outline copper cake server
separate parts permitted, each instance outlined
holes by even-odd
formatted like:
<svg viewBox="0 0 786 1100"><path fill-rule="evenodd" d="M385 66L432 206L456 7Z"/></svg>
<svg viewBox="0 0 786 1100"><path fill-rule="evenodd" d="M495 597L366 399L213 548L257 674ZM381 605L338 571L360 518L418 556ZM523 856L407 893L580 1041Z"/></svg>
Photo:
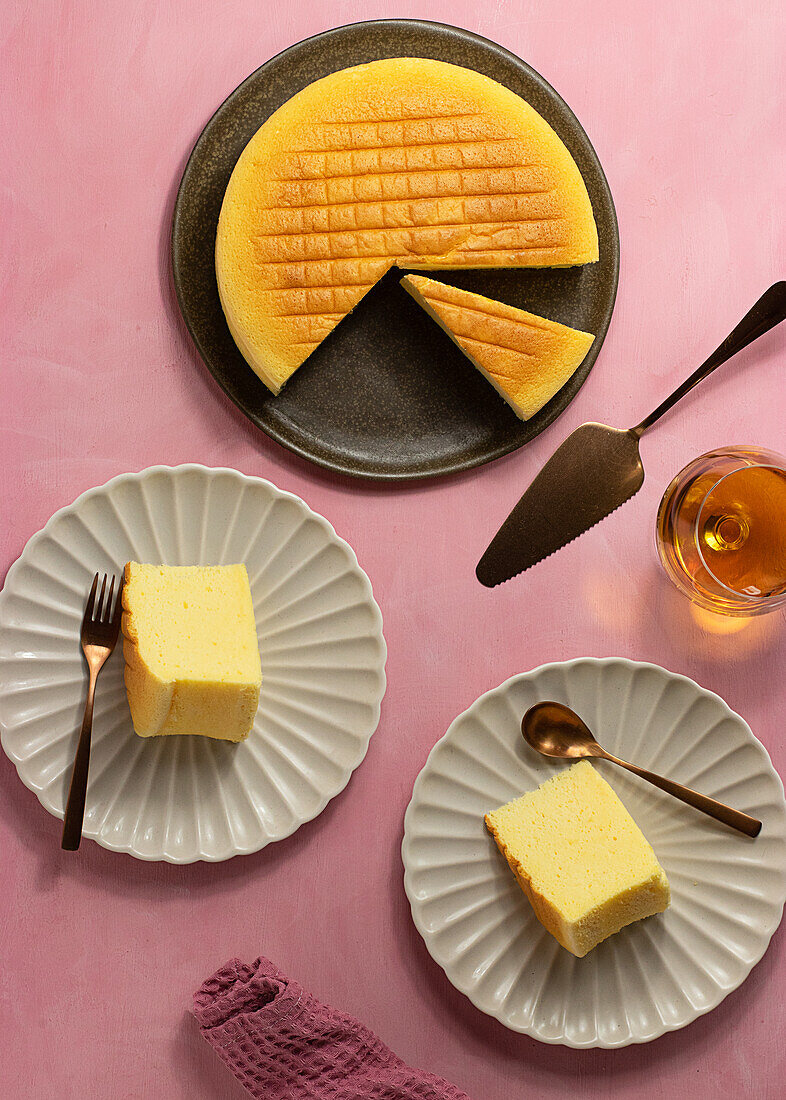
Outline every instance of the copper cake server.
<svg viewBox="0 0 786 1100"><path fill-rule="evenodd" d="M769 288L717 349L688 379L637 426L624 430L597 423L582 424L563 443L540 471L497 533L478 564L476 574L482 584L490 588L510 579L556 551L602 520L636 493L644 482L644 471L639 450L639 438L695 386L734 355L786 318L786 282L780 281Z"/></svg>

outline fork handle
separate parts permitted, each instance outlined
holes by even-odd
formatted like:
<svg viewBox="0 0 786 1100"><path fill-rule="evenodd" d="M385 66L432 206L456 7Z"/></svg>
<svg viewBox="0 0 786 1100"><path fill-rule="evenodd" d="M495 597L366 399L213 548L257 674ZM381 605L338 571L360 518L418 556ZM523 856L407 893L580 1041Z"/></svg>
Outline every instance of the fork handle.
<svg viewBox="0 0 786 1100"><path fill-rule="evenodd" d="M81 841L90 756L94 700L96 681L99 669L91 664L90 669L87 700L74 763L68 797L65 811L61 846L62 850L77 851Z"/></svg>
<svg viewBox="0 0 786 1100"><path fill-rule="evenodd" d="M676 782L651 772L604 752L603 758L608 759L693 807L750 837L757 837L762 827L761 821L741 811L736 810L712 798Z"/></svg>

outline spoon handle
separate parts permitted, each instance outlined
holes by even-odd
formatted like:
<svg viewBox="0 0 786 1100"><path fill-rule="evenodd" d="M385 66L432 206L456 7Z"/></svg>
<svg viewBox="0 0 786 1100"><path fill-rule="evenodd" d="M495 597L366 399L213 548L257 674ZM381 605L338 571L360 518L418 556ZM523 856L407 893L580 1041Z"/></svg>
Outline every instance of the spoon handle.
<svg viewBox="0 0 786 1100"><path fill-rule="evenodd" d="M667 411L709 374L749 344L786 318L786 282L780 281L769 288L717 349L690 377L655 410L631 431L638 437L646 431Z"/></svg>
<svg viewBox="0 0 786 1100"><path fill-rule="evenodd" d="M702 794L669 779L665 778L618 758L604 751L603 758L608 759L695 808L750 837L757 837L762 827L761 821L743 812L734 809L708 796Z"/></svg>

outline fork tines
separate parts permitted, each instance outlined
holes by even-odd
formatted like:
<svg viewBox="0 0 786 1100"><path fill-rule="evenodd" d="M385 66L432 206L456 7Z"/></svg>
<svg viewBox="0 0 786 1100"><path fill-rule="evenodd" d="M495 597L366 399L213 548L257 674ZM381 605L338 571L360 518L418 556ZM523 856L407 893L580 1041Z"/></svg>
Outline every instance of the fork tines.
<svg viewBox="0 0 786 1100"><path fill-rule="evenodd" d="M100 574L96 573L93 580L86 604L82 623L83 629L93 626L115 626L119 624L122 607L121 595L122 591L122 579L118 586L117 597L113 605L113 598L116 580L115 574L111 578L108 595L106 591L108 575L104 573L99 593L98 586Z"/></svg>

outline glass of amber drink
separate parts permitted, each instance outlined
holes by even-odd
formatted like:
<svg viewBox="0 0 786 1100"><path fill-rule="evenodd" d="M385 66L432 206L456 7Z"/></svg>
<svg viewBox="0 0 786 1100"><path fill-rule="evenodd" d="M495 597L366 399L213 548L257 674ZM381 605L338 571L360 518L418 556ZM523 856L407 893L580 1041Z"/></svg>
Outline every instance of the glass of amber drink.
<svg viewBox="0 0 786 1100"><path fill-rule="evenodd" d="M772 452L752 447L728 447L711 452L694 460L677 475L667 489L658 510L656 539L659 555L668 576L680 590L705 609L727 615L757 615L786 606L786 458Z"/></svg>

